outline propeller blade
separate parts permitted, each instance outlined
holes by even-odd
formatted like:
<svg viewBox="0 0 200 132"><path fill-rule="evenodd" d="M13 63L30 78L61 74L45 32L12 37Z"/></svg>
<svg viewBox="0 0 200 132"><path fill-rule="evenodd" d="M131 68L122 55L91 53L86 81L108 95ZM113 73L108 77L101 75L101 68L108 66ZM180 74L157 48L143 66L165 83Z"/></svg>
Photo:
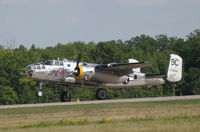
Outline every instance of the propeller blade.
<svg viewBox="0 0 200 132"><path fill-rule="evenodd" d="M77 64L73 72L76 78L80 78L79 77L81 70L79 66L80 61L81 57L81 54L79 52L77 59Z"/></svg>
<svg viewBox="0 0 200 132"><path fill-rule="evenodd" d="M77 64L76 67L78 67L81 57L81 54L79 52L77 60Z"/></svg>

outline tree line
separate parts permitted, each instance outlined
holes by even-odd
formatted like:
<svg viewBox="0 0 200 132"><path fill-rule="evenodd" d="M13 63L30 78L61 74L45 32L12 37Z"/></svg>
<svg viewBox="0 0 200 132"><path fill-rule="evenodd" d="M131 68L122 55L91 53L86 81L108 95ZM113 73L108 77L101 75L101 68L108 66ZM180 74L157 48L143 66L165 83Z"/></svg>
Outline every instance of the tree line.
<svg viewBox="0 0 200 132"><path fill-rule="evenodd" d="M130 57L142 61L150 61L153 66L144 68L141 71L149 74L156 73L166 73L169 54L179 54L183 59L183 77L181 81L176 83L177 84L166 82L164 85L154 86L150 88L146 87L125 88L113 89L107 89L108 94L108 98L130 98L141 97L164 96L171 96L173 93L173 84L176 90L176 95L189 95L200 94L200 30L196 30L188 34L186 39L174 37L169 37L166 35L158 35L155 37L144 35L133 37L129 40L125 41L119 40L115 40L95 43L95 42L86 43L81 41L64 44L59 43L53 47L40 48L33 45L28 50L25 46L21 45L17 48L11 49L0 46L0 105L5 104L21 104L30 103L53 102L60 101L60 94L67 89L67 87L54 85L45 85L43 88L44 93L43 97L39 98L35 95L38 88L38 82L34 81L29 78L25 77L19 74L23 72L26 65L47 60L48 59L56 59L56 58L72 60L73 58L77 57L78 53L82 54L81 61L86 62L99 63L99 64L115 62L117 63L126 62ZM82 87L80 88L75 88L71 89L72 98L79 98L82 100L94 100L96 88L88 87Z"/></svg>

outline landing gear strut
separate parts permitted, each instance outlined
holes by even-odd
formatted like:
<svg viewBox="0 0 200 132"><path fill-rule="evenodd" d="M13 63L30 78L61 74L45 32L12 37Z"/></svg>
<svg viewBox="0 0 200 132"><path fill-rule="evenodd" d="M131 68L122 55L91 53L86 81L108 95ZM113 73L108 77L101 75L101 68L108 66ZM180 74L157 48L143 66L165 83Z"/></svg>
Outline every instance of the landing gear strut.
<svg viewBox="0 0 200 132"><path fill-rule="evenodd" d="M37 93L38 98L39 97L42 97L43 93L42 92L42 87L43 83L44 82L40 81L39 86Z"/></svg>
<svg viewBox="0 0 200 132"><path fill-rule="evenodd" d="M71 100L71 96L70 92L66 91L67 92L63 92L60 97L61 98L61 102L70 102Z"/></svg>
<svg viewBox="0 0 200 132"><path fill-rule="evenodd" d="M107 97L107 93L105 89L101 88L100 88L96 91L96 95L97 99L102 100L106 99Z"/></svg>

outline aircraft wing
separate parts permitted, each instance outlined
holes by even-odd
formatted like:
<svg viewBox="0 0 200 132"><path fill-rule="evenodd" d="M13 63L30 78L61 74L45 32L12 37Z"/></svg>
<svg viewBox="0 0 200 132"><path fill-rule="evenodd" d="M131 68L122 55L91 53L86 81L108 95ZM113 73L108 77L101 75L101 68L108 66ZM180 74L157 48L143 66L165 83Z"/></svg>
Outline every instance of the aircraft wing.
<svg viewBox="0 0 200 132"><path fill-rule="evenodd" d="M96 66L95 69L100 72L105 72L118 75L121 76L133 73L132 69L135 68L140 68L144 67L151 66L151 63L147 62L140 62L136 63L117 63L111 64L113 63L109 64L101 64Z"/></svg>

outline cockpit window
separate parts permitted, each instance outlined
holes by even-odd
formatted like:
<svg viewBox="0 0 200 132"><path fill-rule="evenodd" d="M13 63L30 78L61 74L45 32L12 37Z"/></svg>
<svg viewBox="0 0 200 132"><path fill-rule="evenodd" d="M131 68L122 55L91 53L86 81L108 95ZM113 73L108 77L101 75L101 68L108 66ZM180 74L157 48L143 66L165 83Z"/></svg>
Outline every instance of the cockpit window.
<svg viewBox="0 0 200 132"><path fill-rule="evenodd" d="M53 65L53 60L47 60L46 62L45 60L45 65Z"/></svg>
<svg viewBox="0 0 200 132"><path fill-rule="evenodd" d="M31 66L34 68L32 69L36 69L36 66L35 65Z"/></svg>
<svg viewBox="0 0 200 132"><path fill-rule="evenodd" d="M60 65L63 66L63 61L60 61Z"/></svg>
<svg viewBox="0 0 200 132"><path fill-rule="evenodd" d="M47 60L43 63L46 65L52 65L63 66L64 65L62 60Z"/></svg>
<svg viewBox="0 0 200 132"><path fill-rule="evenodd" d="M45 65L42 65L42 69L45 69Z"/></svg>
<svg viewBox="0 0 200 132"><path fill-rule="evenodd" d="M40 70L40 65L36 65L38 70L39 68Z"/></svg>
<svg viewBox="0 0 200 132"><path fill-rule="evenodd" d="M59 60L55 60L55 65L59 65Z"/></svg>

